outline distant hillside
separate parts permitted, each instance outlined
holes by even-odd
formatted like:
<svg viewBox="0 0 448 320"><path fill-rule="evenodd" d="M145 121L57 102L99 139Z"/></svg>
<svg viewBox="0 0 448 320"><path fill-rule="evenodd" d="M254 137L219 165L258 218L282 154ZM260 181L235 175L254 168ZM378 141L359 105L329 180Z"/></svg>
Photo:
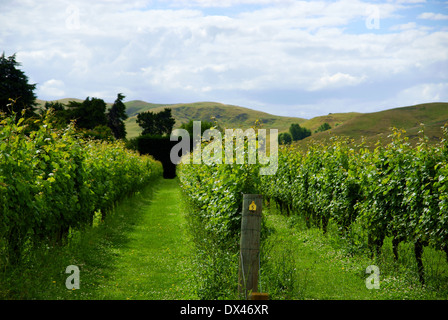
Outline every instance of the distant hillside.
<svg viewBox="0 0 448 320"><path fill-rule="evenodd" d="M81 102L85 101L83 99L71 98L63 98L65 99L51 100L54 102L59 102L63 104L67 104L71 101ZM46 102L47 102L46 100L36 99L37 107L38 108L43 108ZM50 102L49 100L48 102Z"/></svg>
<svg viewBox="0 0 448 320"><path fill-rule="evenodd" d="M421 123L425 124L425 134L432 141L439 141L442 134L442 129L443 125L448 122L448 103L439 102L441 103L429 103L391 109L379 112L352 114L343 121L337 126L332 125L332 129L327 131L314 134L305 140L316 139L316 140L327 139L331 136L345 136L360 141L362 137L373 143L379 140L388 141L387 137L391 132L392 127L406 130L406 135L412 140L417 141ZM302 124L306 127L307 123L311 123L317 119L314 118Z"/></svg>
<svg viewBox="0 0 448 320"><path fill-rule="evenodd" d="M314 117L314 118L307 120L300 125L309 129L313 132L319 128L323 123L327 123L333 128L334 128L362 114L360 113L351 112L347 113L331 113L327 115Z"/></svg>
<svg viewBox="0 0 448 320"><path fill-rule="evenodd" d="M170 106L166 104L154 104L139 100L133 100L131 101L125 102L126 108L126 113L127 113L129 117L135 116L139 113L141 112L148 111L152 109L164 106Z"/></svg>
<svg viewBox="0 0 448 320"><path fill-rule="evenodd" d="M173 116L176 120L175 128L180 127L181 123L186 123L190 120L207 121L211 122L213 116L222 128L228 128L235 129L239 128L244 129L251 127L258 118L262 124L262 128L270 129L275 128L281 131L287 131L292 123L304 123L306 119L291 117L276 116L263 112L237 106L223 104L215 102L202 102L182 104L173 104L169 105L153 104L141 101L131 101L124 104L127 106L127 112L130 117L126 122L126 126L129 138L135 137L141 132L141 128L136 124L136 117L139 112L148 111L157 112L161 111L165 108L171 108Z"/></svg>
<svg viewBox="0 0 448 320"><path fill-rule="evenodd" d="M310 129L313 133L311 136L298 143L299 145L308 143L312 139L320 140L327 139L331 136L345 136L360 141L362 137L373 143L379 140L388 141L387 136L391 133L390 128L395 127L406 130L410 139L417 140L421 122L425 124L425 134L433 141L439 141L442 134L441 127L448 122L448 103L442 102L421 104L417 105L390 109L384 111L369 113L332 113L308 119L272 115L267 113L243 107L213 102L181 103L177 104L154 104L139 100L125 102L127 113L129 117L126 121L127 137L132 138L140 135L141 129L136 122L137 113L148 111L158 112L166 108L171 108L176 121L175 128L190 120L211 121L213 116L222 128L246 129L252 126L258 118L261 122L263 128L269 129L274 128L282 132L288 131L289 127L292 123L298 123L303 127ZM324 132L314 133L317 128L326 121L333 128ZM67 98L56 100L65 104L72 100L81 102L84 100ZM38 100L38 104L42 106L46 101Z"/></svg>

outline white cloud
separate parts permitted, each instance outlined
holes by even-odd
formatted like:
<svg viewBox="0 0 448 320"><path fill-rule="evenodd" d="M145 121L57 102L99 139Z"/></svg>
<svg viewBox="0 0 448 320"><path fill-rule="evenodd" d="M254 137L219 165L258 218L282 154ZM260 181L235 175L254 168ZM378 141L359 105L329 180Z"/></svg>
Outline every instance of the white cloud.
<svg viewBox="0 0 448 320"><path fill-rule="evenodd" d="M37 87L38 92L39 96L44 97L53 97L60 98L65 97L64 85L64 81L54 79L50 79Z"/></svg>
<svg viewBox="0 0 448 320"><path fill-rule="evenodd" d="M377 106L370 111L380 111L379 106L383 106L383 108L391 108L395 107L408 106L425 103L436 102L448 102L448 82L426 82L407 87L399 91L387 98L379 101L376 105Z"/></svg>
<svg viewBox="0 0 448 320"><path fill-rule="evenodd" d="M420 78L437 64L446 65L448 60L448 32L442 28L426 29L416 24L415 15L408 17L407 6L416 8L415 4L423 1L393 1L375 2L381 21L380 29L367 29L365 22L371 2L356 0L325 1L249 0L214 1L208 0L135 1L114 0L95 2L85 0L53 2L43 0L38 2L18 2L8 5L0 4L0 19L4 27L0 29L0 46L9 54L18 53L17 58L30 78L39 83L38 94L53 99L65 96L83 98L96 93L105 99L114 99L117 92L124 92L128 99L137 99L167 103L188 100L206 100L241 101L264 107L273 106L272 112L278 112L277 104L285 106L287 102L269 103L256 96L260 92L278 93L278 99L289 99L289 104L306 106L326 104L316 100L318 95L354 91L365 85L378 86L391 77L406 79L411 69L416 80L408 86L417 86L428 81ZM420 16L425 19L440 18L439 14L427 15L422 7ZM440 75L433 79L434 83L446 83ZM375 99L375 89L363 99ZM329 96L327 100L337 104L342 100ZM311 101L303 102L303 93L308 93ZM290 96L280 93L286 90Z"/></svg>
<svg viewBox="0 0 448 320"><path fill-rule="evenodd" d="M395 2L399 3L410 4L422 3L426 3L426 0L398 0Z"/></svg>
<svg viewBox="0 0 448 320"><path fill-rule="evenodd" d="M407 30L411 29L415 29L417 26L418 25L414 22L408 22L408 23L397 25L392 26L390 29L390 30L397 31Z"/></svg>
<svg viewBox="0 0 448 320"><path fill-rule="evenodd" d="M172 1L175 6L186 6L193 7L191 6L200 7L210 7L219 8L219 7L223 8L241 5L271 5L289 3L293 2L293 0L219 0L221 1L215 0L176 0Z"/></svg>
<svg viewBox="0 0 448 320"><path fill-rule="evenodd" d="M358 77L343 73L338 72L338 73L331 75L326 75L320 78L311 86L310 90L315 91L313 90L330 89L346 86L351 86L358 85L366 79L366 76L362 76Z"/></svg>
<svg viewBox="0 0 448 320"><path fill-rule="evenodd" d="M428 12L424 12L417 17L420 19L438 20L448 20L448 15L439 13Z"/></svg>
<svg viewBox="0 0 448 320"><path fill-rule="evenodd" d="M416 104L427 102L433 102L448 101L448 82L444 83L425 83L416 85L405 89L401 91L397 94L397 101L407 102L405 104L411 105Z"/></svg>

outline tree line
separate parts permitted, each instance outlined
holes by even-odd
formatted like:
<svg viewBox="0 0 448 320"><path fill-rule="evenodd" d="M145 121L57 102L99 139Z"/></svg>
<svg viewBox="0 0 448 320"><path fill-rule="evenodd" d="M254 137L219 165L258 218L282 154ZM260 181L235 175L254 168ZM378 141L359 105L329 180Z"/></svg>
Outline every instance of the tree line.
<svg viewBox="0 0 448 320"><path fill-rule="evenodd" d="M94 98L87 97L83 102L69 101L67 105L57 102L46 102L41 112L43 114L52 108L54 120L58 123L64 126L75 120L77 128L83 130L85 136L101 139L109 139L113 137L116 139L122 139L126 138L126 130L124 121L128 118L126 111L126 107L123 102L125 96L119 92L113 105L107 111L107 105L103 99L92 97Z"/></svg>
<svg viewBox="0 0 448 320"><path fill-rule="evenodd" d="M278 143L284 145L292 143L294 141L298 141L304 139L309 136L311 135L311 130L304 127L302 127L298 124L296 123L292 123L294 124L291 124L288 132L283 132L278 135ZM322 132L331 129L331 126L327 123L326 122L321 125L313 132L315 133Z"/></svg>
<svg viewBox="0 0 448 320"><path fill-rule="evenodd" d="M74 121L77 129L86 137L109 140L116 139L126 139L126 129L124 121L128 118L125 105L123 101L125 97L122 93L118 93L116 99L109 109L104 99L87 97L83 102L70 101L66 104L57 101L46 102L43 108L37 108L35 90L37 84L28 84L28 78L23 71L19 69L20 63L16 61L16 54L6 57L4 52L0 57L0 112L8 115L14 113L23 115L25 119L39 118L50 111L54 121L61 126L65 126ZM161 137L170 135L175 124L175 120L169 107L157 113L150 111L142 112L137 115L137 123L142 129L141 135L148 135ZM312 134L310 130L295 123L290 125L289 132L279 133L279 144L286 144L304 139ZM211 122L202 122L201 132L215 125ZM193 119L188 123L182 124L181 128L192 131ZM327 123L325 123L314 132L325 131L332 127ZM29 121L29 127L33 128L33 121Z"/></svg>
<svg viewBox="0 0 448 320"><path fill-rule="evenodd" d="M126 107L123 102L125 96L119 92L113 105L108 109L106 104L103 99L87 97L83 102L71 101L66 105L56 101L52 102L46 102L43 108L38 108L34 91L36 88L36 84L28 84L28 78L23 71L19 69L20 63L16 61L15 54L7 58L4 52L0 57L0 112L6 115L17 114L21 114L26 119L38 118L46 114L51 110L53 121L62 126L67 126L70 122L75 121L77 129L83 132L85 136L103 139L125 139L126 135L126 131L124 122L128 117L126 113ZM28 121L32 129L34 121Z"/></svg>
<svg viewBox="0 0 448 320"><path fill-rule="evenodd" d="M87 97L83 102L70 101L66 104L56 101L46 102L43 108L38 108L35 94L36 84L30 84L25 73L19 69L20 63L16 61L16 54L6 57L4 52L0 57L0 112L6 115L21 114L26 119L38 118L50 112L54 123L65 126L74 121L77 129L85 136L93 138L109 140L114 139L125 139L127 134L124 121L128 118L125 105L123 101L125 97L122 93L118 93L116 99L109 109L107 103L102 99L94 97ZM148 111L138 114L137 122L142 129L142 135L149 135L162 136L170 134L175 123L170 108L166 108L158 113ZM31 128L34 121L28 121Z"/></svg>

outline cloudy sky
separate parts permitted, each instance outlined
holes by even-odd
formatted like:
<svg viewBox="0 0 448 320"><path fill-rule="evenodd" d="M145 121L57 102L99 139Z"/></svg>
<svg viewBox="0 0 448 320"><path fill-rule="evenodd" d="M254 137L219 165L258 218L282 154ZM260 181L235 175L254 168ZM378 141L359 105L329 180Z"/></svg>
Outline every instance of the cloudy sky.
<svg viewBox="0 0 448 320"><path fill-rule="evenodd" d="M9 56L15 53L31 83L37 83L36 93L39 99L50 100L67 97L84 99L88 96L101 98L111 103L119 92L126 96L125 102L138 99L156 103L182 103L202 101L213 101L243 106L275 114L309 118L330 113L355 111L369 112L433 101L448 101L448 0L410 0L361 1L355 0L325 1L263 0L101 0L70 0L64 1L0 0L0 50Z"/></svg>

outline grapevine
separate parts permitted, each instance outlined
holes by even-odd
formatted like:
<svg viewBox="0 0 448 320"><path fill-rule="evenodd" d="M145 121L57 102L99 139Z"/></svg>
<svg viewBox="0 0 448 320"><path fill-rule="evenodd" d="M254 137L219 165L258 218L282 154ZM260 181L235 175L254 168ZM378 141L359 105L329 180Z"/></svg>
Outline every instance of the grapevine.
<svg viewBox="0 0 448 320"><path fill-rule="evenodd" d="M289 146L279 148L277 173L260 177L257 170L251 170L249 165L182 165L178 173L183 190L199 210L206 228L219 225L217 229L225 235L236 234L238 230L238 206L241 202L241 195L250 179L258 182L252 186L255 191L263 195L267 203L277 203L284 214L303 216L308 226L315 225L326 231L330 220L335 222L341 234L347 234L355 221L367 236L367 246L373 254L380 254L385 237L392 237L394 256L398 258L398 244L403 241L413 243L420 280L424 283L424 272L421 258L424 245L446 251L448 261L448 127L444 126L444 138L438 143L430 145L422 130L419 144L412 145L405 136L405 130L392 129L390 136L391 142L370 147L362 143L358 145L349 139L333 137L328 143L312 142L305 151Z"/></svg>
<svg viewBox="0 0 448 320"><path fill-rule="evenodd" d="M142 156L125 148L123 142L103 142L83 140L77 136L73 124L63 129L53 128L50 115L34 121L33 126L38 126L37 130L29 131L27 122L22 118L17 120L15 114L0 121L0 247L11 264L17 263L31 247L44 241L59 242L66 237L71 228L78 228L92 223L94 213L100 211L104 214L119 200L125 195L134 192L162 174L161 164L148 156Z"/></svg>

